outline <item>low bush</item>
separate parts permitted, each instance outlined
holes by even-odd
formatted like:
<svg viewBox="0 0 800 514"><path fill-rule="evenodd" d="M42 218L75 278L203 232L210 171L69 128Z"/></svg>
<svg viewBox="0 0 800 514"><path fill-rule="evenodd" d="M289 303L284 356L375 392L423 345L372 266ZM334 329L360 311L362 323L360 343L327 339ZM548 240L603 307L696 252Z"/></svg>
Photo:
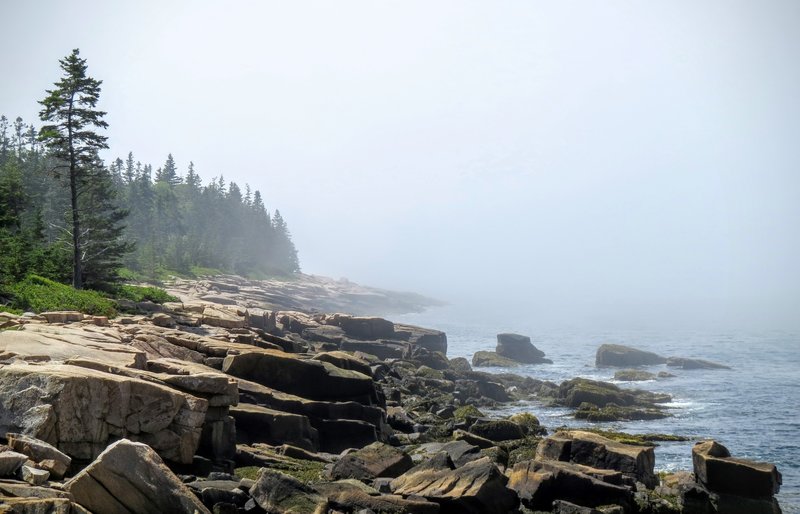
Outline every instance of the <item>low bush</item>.
<svg viewBox="0 0 800 514"><path fill-rule="evenodd" d="M160 304L167 302L176 302L180 300L176 297L171 295L164 290L156 287L146 286L122 285L115 293L118 298L130 300L136 302L149 301Z"/></svg>
<svg viewBox="0 0 800 514"><path fill-rule="evenodd" d="M102 315L111 317L116 315L115 303L99 292L88 290L77 290L70 286L63 284L35 275L29 275L22 281L8 286L7 290L13 297L11 305L15 308L37 312L68 310L80 311L92 315Z"/></svg>

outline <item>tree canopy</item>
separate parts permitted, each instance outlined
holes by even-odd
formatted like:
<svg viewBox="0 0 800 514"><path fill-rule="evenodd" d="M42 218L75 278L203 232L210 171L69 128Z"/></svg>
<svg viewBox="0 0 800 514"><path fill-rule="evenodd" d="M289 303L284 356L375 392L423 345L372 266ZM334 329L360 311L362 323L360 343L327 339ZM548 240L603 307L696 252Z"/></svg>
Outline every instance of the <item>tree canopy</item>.
<svg viewBox="0 0 800 514"><path fill-rule="evenodd" d="M220 175L205 183L190 161L183 171L172 153L154 173L153 166L136 160L133 151L107 164L100 159L100 151L107 148L107 139L97 131L107 128L103 112L97 109L101 82L86 75L87 63L76 50L60 61L63 76L41 102L43 127L37 128L18 117L13 122L0 115L0 285L20 281L29 273L62 282L71 282L77 288L107 289L120 281L119 272L124 268L147 278L157 278L171 272L191 274L199 269L259 276L294 273L300 270L297 252L284 219L276 209L274 216L267 210L261 192L225 179Z"/></svg>

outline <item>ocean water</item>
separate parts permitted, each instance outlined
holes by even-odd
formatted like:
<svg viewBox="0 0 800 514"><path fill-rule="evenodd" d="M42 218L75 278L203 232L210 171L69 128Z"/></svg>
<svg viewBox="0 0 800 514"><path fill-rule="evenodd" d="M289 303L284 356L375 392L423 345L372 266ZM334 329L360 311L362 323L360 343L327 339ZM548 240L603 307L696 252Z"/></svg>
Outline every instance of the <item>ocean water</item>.
<svg viewBox="0 0 800 514"><path fill-rule="evenodd" d="M665 355L705 359L731 366L733 370L685 370L656 366L641 368L654 372L665 370L677 376L672 378L630 383L618 382L621 387L670 393L674 399L669 405L673 417L660 420L601 423L594 424L573 418L569 409L546 407L535 402L510 405L498 411L498 415L524 411L533 412L547 428L593 426L636 433L654 432L689 436L692 442L660 443L656 450L656 470L692 470L691 448L695 440L712 438L727 446L733 456L775 463L782 474L783 482L778 498L784 513L800 513L800 334L783 332L725 333L630 331L543 331L515 323L513 329L474 319L460 320L454 309L446 307L417 314L394 316L392 320L446 331L448 339L448 357L465 357L470 360L476 350L494 350L497 332L512 331L530 336L534 345L555 362L551 365L527 365L511 368L475 368L487 372L511 372L557 383L577 376L613 382L614 368L597 369L594 365L596 348L604 342L614 342Z"/></svg>

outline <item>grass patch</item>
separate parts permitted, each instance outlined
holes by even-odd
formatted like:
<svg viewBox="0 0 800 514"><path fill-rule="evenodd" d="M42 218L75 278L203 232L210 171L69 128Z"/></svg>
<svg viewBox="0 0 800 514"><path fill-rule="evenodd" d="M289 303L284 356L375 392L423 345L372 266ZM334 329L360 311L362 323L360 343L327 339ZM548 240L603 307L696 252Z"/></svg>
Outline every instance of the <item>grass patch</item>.
<svg viewBox="0 0 800 514"><path fill-rule="evenodd" d="M77 290L70 286L63 284L35 275L30 275L22 281L12 285L7 290L13 295L12 308L38 312L69 310L79 311L87 314L113 317L116 313L116 304L99 292L88 290Z"/></svg>
<svg viewBox="0 0 800 514"><path fill-rule="evenodd" d="M176 297L171 295L164 290L156 287L146 286L121 285L115 293L118 298L126 299L136 302L150 301L158 304L162 304L166 302L176 302L180 300Z"/></svg>
<svg viewBox="0 0 800 514"><path fill-rule="evenodd" d="M591 428L581 428L580 430L594 433L615 441L626 444L642 446L657 446L656 442L681 442L690 441L694 439L685 436L655 433L635 434L631 434L622 432Z"/></svg>
<svg viewBox="0 0 800 514"><path fill-rule="evenodd" d="M255 480L258 478L258 475L261 468L257 466L247 466L234 469L234 475L239 478Z"/></svg>

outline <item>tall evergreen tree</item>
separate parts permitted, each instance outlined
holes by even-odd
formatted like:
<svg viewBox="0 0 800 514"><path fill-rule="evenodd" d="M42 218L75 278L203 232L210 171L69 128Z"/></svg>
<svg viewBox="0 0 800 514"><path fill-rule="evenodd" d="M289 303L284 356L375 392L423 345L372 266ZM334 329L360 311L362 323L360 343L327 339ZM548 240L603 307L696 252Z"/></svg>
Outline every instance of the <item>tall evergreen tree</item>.
<svg viewBox="0 0 800 514"><path fill-rule="evenodd" d="M177 169L174 159L170 152L163 167L158 169L154 180L158 183L167 183L171 188L181 183L182 179L178 176Z"/></svg>
<svg viewBox="0 0 800 514"><path fill-rule="evenodd" d="M95 129L105 129L108 125L103 119L105 112L95 109L99 98L101 82L86 75L87 65L85 59L80 58L78 49L74 49L71 54L59 61L64 74L54 87L40 103L43 107L39 116L45 124L40 131L40 137L57 160L54 170L59 177L66 176L70 191L72 248L73 252L73 268L72 285L79 290L83 287L83 254L81 243L82 224L79 197L84 186L92 180L95 169L95 159L99 150L107 148L106 137L97 133Z"/></svg>
<svg viewBox="0 0 800 514"><path fill-rule="evenodd" d="M279 210L275 210L272 222L275 237L272 248L274 261L280 270L292 273L300 271L299 262L296 249L292 241L288 227Z"/></svg>
<svg viewBox="0 0 800 514"><path fill-rule="evenodd" d="M125 255L133 250L134 245L124 238L125 225L123 223L129 212L120 207L117 200L118 195L113 173L103 168L103 163L97 158L93 178L82 191L82 216L84 229L81 235L84 266L84 285L94 289L108 289L119 280L118 273Z"/></svg>

